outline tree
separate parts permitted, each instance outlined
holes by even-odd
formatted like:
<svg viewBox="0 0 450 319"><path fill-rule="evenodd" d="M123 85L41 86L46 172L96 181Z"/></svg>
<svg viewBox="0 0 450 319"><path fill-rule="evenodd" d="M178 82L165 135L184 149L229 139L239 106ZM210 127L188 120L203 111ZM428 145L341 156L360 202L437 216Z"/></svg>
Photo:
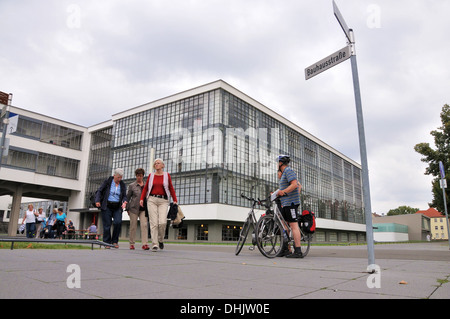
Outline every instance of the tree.
<svg viewBox="0 0 450 319"><path fill-rule="evenodd" d="M425 156L420 160L429 164L425 171L425 175L431 175L435 177L432 182L432 189L433 199L429 206L435 208L441 212L445 211L442 189L440 187L440 179L439 160L444 164L446 180L450 172L450 106L446 103L442 109L440 116L442 124L438 129L430 132L430 134L434 137L434 141L436 149L432 149L428 143L420 143L414 146L415 151ZM450 210L449 199L446 191L445 193L447 204L447 209ZM450 185L448 181L446 185Z"/></svg>
<svg viewBox="0 0 450 319"><path fill-rule="evenodd" d="M413 208L409 206L399 206L398 208L389 210L389 211L387 214L387 216L401 215L406 214L415 214L415 213L420 210L417 208Z"/></svg>

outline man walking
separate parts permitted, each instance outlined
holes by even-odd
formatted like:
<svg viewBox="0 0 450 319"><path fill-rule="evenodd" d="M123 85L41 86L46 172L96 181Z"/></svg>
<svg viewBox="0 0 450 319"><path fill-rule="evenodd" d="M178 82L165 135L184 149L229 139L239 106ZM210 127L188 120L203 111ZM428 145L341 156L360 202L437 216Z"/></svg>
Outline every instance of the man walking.
<svg viewBox="0 0 450 319"><path fill-rule="evenodd" d="M122 213L128 201L126 194L127 189L125 184L122 179L124 173L122 169L119 168L114 171L114 175L105 180L97 191L95 197L95 206L101 208L103 227L103 241L106 243L113 244L115 248L119 248L118 244L122 221ZM114 226L113 232L111 237L111 226Z"/></svg>

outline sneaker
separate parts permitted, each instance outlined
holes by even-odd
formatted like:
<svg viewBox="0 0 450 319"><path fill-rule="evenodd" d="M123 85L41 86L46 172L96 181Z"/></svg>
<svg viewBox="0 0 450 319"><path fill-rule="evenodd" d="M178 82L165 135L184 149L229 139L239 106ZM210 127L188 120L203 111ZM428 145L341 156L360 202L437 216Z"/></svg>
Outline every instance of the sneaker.
<svg viewBox="0 0 450 319"><path fill-rule="evenodd" d="M288 250L284 250L276 257L288 257L286 256L293 254Z"/></svg>
<svg viewBox="0 0 450 319"><path fill-rule="evenodd" d="M134 245L130 245L130 250L134 250L135 248L135 246Z"/></svg>
<svg viewBox="0 0 450 319"><path fill-rule="evenodd" d="M149 250L150 249L148 245L143 245L142 248L144 250Z"/></svg>
<svg viewBox="0 0 450 319"><path fill-rule="evenodd" d="M164 249L164 244L161 242L159 242L159 247L160 249Z"/></svg>
<svg viewBox="0 0 450 319"><path fill-rule="evenodd" d="M153 246L152 249L152 251L156 252L158 249L158 247L157 246Z"/></svg>
<svg viewBox="0 0 450 319"><path fill-rule="evenodd" d="M304 257L302 253L301 252L297 253L294 252L294 253L287 255L286 254L286 258L302 258Z"/></svg>
<svg viewBox="0 0 450 319"><path fill-rule="evenodd" d="M276 257L284 257L291 254L291 251L288 245L284 245L286 246L282 247L281 251L279 255Z"/></svg>
<svg viewBox="0 0 450 319"><path fill-rule="evenodd" d="M302 258L304 257L300 249L295 248L294 252L286 256L286 258Z"/></svg>

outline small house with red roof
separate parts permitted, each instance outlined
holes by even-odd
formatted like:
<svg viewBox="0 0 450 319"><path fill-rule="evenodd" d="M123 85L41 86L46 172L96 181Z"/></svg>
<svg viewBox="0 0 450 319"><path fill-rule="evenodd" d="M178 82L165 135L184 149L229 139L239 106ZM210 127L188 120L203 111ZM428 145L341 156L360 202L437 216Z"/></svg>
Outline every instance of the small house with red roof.
<svg viewBox="0 0 450 319"><path fill-rule="evenodd" d="M429 209L425 210L420 210L415 213L418 214L422 214L430 218L430 227L431 239L436 240L448 240L448 225L447 221L446 216L438 211L434 208L430 207Z"/></svg>

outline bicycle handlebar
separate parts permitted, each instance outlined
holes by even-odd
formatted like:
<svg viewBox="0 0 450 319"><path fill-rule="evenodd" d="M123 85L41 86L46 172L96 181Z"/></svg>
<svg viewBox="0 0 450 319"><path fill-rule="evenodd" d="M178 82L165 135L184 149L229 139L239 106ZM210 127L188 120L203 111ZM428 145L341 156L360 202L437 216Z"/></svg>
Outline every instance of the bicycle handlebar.
<svg viewBox="0 0 450 319"><path fill-rule="evenodd" d="M250 201L258 201L252 198L250 198L246 196L245 196L242 192L241 197Z"/></svg>
<svg viewBox="0 0 450 319"><path fill-rule="evenodd" d="M247 200L255 202L259 204L259 205L263 205L267 208L269 207L270 199L270 198L265 199L261 200L258 198L259 199L250 198L246 196L242 193L241 196L243 198L247 199Z"/></svg>

